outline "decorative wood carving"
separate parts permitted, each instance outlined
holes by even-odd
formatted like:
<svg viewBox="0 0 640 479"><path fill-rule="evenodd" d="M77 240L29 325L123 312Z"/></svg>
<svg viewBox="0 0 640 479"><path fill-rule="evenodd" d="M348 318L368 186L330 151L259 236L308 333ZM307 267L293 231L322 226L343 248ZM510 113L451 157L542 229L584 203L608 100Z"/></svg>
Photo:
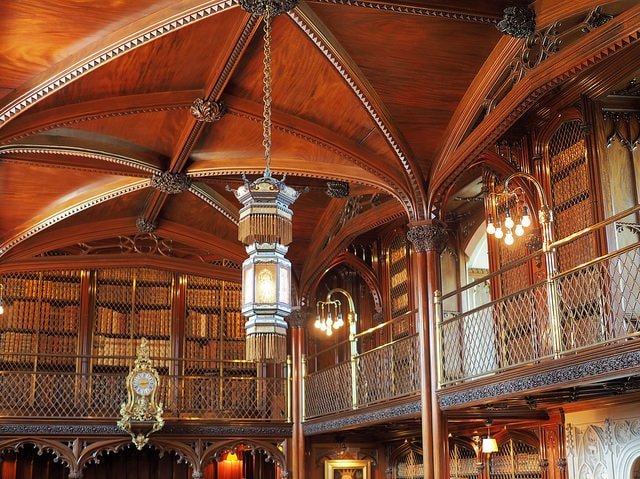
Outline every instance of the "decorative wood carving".
<svg viewBox="0 0 640 479"><path fill-rule="evenodd" d="M417 252L437 251L439 254L443 252L446 246L448 235L447 228L442 224L432 223L430 224L421 224L412 226L407 233L407 239L413 244L414 248Z"/></svg>
<svg viewBox="0 0 640 479"><path fill-rule="evenodd" d="M535 12L531 9L525 6L520 6L518 5L505 8L503 18L497 25L497 29L503 33L518 38L527 38L535 32Z"/></svg>
<svg viewBox="0 0 640 479"><path fill-rule="evenodd" d="M167 171L160 173L154 173L151 179L150 186L166 194L177 194L188 190L191 185L191 179L184 173L173 173L169 171Z"/></svg>
<svg viewBox="0 0 640 479"><path fill-rule="evenodd" d="M211 123L220 120L223 116L225 112L225 107L223 102L219 101L202 99L203 98L197 98L193 103L190 109L190 112L197 121L202 122Z"/></svg>

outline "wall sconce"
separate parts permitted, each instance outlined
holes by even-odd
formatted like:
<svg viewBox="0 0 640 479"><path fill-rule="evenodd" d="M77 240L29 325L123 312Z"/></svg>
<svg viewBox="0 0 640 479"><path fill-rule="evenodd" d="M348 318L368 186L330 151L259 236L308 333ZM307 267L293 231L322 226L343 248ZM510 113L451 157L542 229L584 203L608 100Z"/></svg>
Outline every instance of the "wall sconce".
<svg viewBox="0 0 640 479"><path fill-rule="evenodd" d="M498 452L498 447L496 439L490 437L490 427L492 423L492 420L487 420L485 423L488 429L488 434L487 438L483 438L482 443L482 453L489 454L493 453Z"/></svg>

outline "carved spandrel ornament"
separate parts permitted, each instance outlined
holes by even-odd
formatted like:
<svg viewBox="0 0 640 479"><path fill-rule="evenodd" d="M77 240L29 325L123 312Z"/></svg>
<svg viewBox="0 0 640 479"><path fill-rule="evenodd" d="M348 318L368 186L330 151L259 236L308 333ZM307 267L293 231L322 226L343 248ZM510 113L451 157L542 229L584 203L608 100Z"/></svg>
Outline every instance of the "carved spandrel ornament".
<svg viewBox="0 0 640 479"><path fill-rule="evenodd" d="M293 9L297 4L299 0L240 0L239 2L242 9L243 9L249 13L257 15L265 15L268 6L272 17L284 13L286 13Z"/></svg>
<svg viewBox="0 0 640 479"><path fill-rule="evenodd" d="M535 12L532 10L524 6L512 6L504 9L504 15L502 20L497 25L497 29L503 33L516 38L527 38L535 32Z"/></svg>
<svg viewBox="0 0 640 479"><path fill-rule="evenodd" d="M167 171L160 173L154 173L151 179L151 186L160 191L167 194L177 194L188 190L191 185L191 179L184 173L174 173Z"/></svg>
<svg viewBox="0 0 640 479"><path fill-rule="evenodd" d="M444 251L448 238L448 233L445 226L442 224L433 223L429 224L422 224L411 227L407 234L407 239L413 244L414 248L417 252L424 252L435 251L439 254Z"/></svg>
<svg viewBox="0 0 640 479"><path fill-rule="evenodd" d="M141 216L136 219L136 226L139 233L144 234L149 234L154 232L156 228L156 223Z"/></svg>
<svg viewBox="0 0 640 479"><path fill-rule="evenodd" d="M190 111L192 115L197 121L211 123L220 120L223 116L225 112L225 106L222 101L218 102L214 100L206 100L201 98L197 98L190 107Z"/></svg>

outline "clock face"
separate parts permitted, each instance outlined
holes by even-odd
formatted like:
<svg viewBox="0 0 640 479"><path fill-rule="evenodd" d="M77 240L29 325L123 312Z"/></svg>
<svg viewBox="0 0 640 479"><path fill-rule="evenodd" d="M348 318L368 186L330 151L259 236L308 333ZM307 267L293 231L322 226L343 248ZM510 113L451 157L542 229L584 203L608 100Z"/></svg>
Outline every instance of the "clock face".
<svg viewBox="0 0 640 479"><path fill-rule="evenodd" d="M145 396L149 395L153 392L157 385L155 377L151 373L147 372L138 372L133 378L132 383L132 387L135 392L141 396Z"/></svg>

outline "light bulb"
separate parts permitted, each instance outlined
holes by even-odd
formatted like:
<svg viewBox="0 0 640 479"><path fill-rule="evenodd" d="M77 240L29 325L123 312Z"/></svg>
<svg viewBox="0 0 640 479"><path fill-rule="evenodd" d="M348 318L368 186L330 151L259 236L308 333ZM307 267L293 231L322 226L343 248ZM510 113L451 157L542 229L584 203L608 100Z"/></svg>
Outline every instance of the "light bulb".
<svg viewBox="0 0 640 479"><path fill-rule="evenodd" d="M506 213L506 217L504 223L505 227L509 229L512 229L514 226L514 222L510 214L509 210L507 210Z"/></svg>
<svg viewBox="0 0 640 479"><path fill-rule="evenodd" d="M506 234L504 240L506 245L512 245L514 242L514 238L511 230L509 229Z"/></svg>
<svg viewBox="0 0 640 479"><path fill-rule="evenodd" d="M327 330L326 329L326 325L324 321L321 321L319 325L319 329L323 331Z"/></svg>
<svg viewBox="0 0 640 479"><path fill-rule="evenodd" d="M1 316L4 312L4 307L1 301L0 304L0 314Z"/></svg>
<svg viewBox="0 0 640 479"><path fill-rule="evenodd" d="M495 231L495 236L497 239L501 239L504 235L504 233L501 227L502 226L498 226Z"/></svg>
<svg viewBox="0 0 640 479"><path fill-rule="evenodd" d="M332 333L332 328L330 327L329 326L326 330L326 335L328 336L332 336L333 332Z"/></svg>
<svg viewBox="0 0 640 479"><path fill-rule="evenodd" d="M493 218L491 214L489 214L487 218L487 222L486 231L488 234L493 235L495 232L495 226L493 223Z"/></svg>
<svg viewBox="0 0 640 479"><path fill-rule="evenodd" d="M317 316L315 321L314 324L315 328L320 329L321 327L321 321L320 316Z"/></svg>
<svg viewBox="0 0 640 479"><path fill-rule="evenodd" d="M523 208L523 214L521 220L521 225L524 227L529 227L531 224L531 220L528 213L528 209L525 205Z"/></svg>
<svg viewBox="0 0 640 479"><path fill-rule="evenodd" d="M518 224L515 228L515 235L518 236L522 236L524 233L524 229L522 224Z"/></svg>

